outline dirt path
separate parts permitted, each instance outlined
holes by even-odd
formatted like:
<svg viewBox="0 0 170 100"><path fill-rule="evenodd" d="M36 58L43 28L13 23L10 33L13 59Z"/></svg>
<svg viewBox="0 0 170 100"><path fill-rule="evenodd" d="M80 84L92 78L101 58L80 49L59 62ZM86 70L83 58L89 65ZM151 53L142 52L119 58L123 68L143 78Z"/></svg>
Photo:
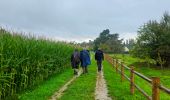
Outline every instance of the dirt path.
<svg viewBox="0 0 170 100"><path fill-rule="evenodd" d="M79 70L78 75L77 76L73 76L73 78L71 79L65 84L56 92L53 94L49 100L56 100L60 98L63 94L63 93L74 80L82 74L82 70Z"/></svg>
<svg viewBox="0 0 170 100"><path fill-rule="evenodd" d="M98 71L97 78L96 86L95 95L95 100L113 100L109 97L108 96L108 92L105 80L103 75L103 71L99 72Z"/></svg>

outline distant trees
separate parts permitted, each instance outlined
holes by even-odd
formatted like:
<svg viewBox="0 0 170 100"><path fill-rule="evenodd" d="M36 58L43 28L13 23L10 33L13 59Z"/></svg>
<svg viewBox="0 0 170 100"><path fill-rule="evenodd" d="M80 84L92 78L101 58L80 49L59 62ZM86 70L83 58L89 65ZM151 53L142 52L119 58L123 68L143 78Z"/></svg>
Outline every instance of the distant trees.
<svg viewBox="0 0 170 100"><path fill-rule="evenodd" d="M170 65L170 15L166 12L165 12L162 18L159 22L155 20L151 20L149 21L141 27L140 28L138 32L137 43L136 42L135 46L132 51L132 54L138 57L143 58L144 58L148 57L153 59L162 66L163 63L166 66Z"/></svg>
<svg viewBox="0 0 170 100"><path fill-rule="evenodd" d="M119 38L119 34L115 33L117 34L110 34L110 33L109 29L105 29L107 30L102 30L104 31L100 33L99 37L97 37L94 41L94 48L95 50L100 47L101 48L106 52L115 53L122 53L122 52L124 49L122 42L124 40L120 39Z"/></svg>
<svg viewBox="0 0 170 100"><path fill-rule="evenodd" d="M79 46L84 48L88 48L89 50L93 50L93 45L94 47L93 41L90 40L87 42L78 43Z"/></svg>
<svg viewBox="0 0 170 100"><path fill-rule="evenodd" d="M130 51L132 49L135 44L135 39L129 39L124 42L124 46L128 48Z"/></svg>

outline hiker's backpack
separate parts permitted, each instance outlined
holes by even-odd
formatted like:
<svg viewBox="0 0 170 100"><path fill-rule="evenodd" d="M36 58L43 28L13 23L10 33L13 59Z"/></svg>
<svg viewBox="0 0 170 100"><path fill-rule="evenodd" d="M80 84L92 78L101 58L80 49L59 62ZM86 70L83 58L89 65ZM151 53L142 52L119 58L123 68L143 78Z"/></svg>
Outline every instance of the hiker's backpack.
<svg viewBox="0 0 170 100"><path fill-rule="evenodd" d="M74 61L76 62L80 62L80 56L79 52L74 52L73 57Z"/></svg>

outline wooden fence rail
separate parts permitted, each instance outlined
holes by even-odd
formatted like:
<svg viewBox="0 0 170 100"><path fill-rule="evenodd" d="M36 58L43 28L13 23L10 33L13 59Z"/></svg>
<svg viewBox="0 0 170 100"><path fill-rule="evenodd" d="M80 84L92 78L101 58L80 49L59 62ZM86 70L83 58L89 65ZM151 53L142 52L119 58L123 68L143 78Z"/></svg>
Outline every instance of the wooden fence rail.
<svg viewBox="0 0 170 100"><path fill-rule="evenodd" d="M130 90L131 94L134 94L135 90L134 92L135 88L140 92L149 100L160 100L160 90L161 90L170 95L170 89L167 88L160 84L160 78L158 77L152 77L152 79L151 79L140 73L136 71L135 70L133 66L130 67L130 68L127 66L122 63L124 62L120 62L118 59L114 59L107 54L105 54L105 59L114 66L117 74L118 72L121 76L121 80L123 83L124 79L127 79L130 83ZM135 80L135 75L136 75L143 79L152 85L152 96L150 96L141 88L137 85L136 85L134 81L135 81L134 78ZM124 69L126 69L130 71L130 78L125 74ZM119 70L119 66L121 67Z"/></svg>

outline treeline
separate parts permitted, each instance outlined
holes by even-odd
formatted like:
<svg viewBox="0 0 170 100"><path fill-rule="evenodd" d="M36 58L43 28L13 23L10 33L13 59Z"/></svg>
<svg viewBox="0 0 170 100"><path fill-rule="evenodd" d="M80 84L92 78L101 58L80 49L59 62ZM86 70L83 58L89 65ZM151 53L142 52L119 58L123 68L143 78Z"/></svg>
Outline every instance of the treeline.
<svg viewBox="0 0 170 100"><path fill-rule="evenodd" d="M138 32L137 42L134 47L132 51L131 50L131 54L137 57L144 58L154 59L157 63L158 64L162 66L160 67L166 66L170 66L170 16L166 11L160 21L152 20L149 21L141 27L140 28Z"/></svg>
<svg viewBox="0 0 170 100"><path fill-rule="evenodd" d="M5 100L3 99L12 100L17 98L17 94L25 90L33 87L39 84L43 81L45 80L49 77L54 74L60 73L62 72L69 67L70 55L74 48L72 46L65 43L59 42L49 41L51 40L38 39L31 36L25 36L16 34L12 34L8 32L3 29L0 29L0 100Z"/></svg>
<svg viewBox="0 0 170 100"><path fill-rule="evenodd" d="M94 50L95 50L98 48L104 49L103 50L104 52L109 53L125 53L130 52L130 54L136 57L142 58L146 60L148 64L151 63L156 64L162 68L165 66L167 67L170 66L170 16L166 11L160 21L152 20L149 21L139 28L137 37L134 41L134 39L125 40L123 44L123 39L119 39L119 35L118 33L112 34L111 35L109 29L103 30L100 34L94 41L90 41L89 43L84 43L80 45L82 45L87 46ZM127 50L124 49L129 49Z"/></svg>

